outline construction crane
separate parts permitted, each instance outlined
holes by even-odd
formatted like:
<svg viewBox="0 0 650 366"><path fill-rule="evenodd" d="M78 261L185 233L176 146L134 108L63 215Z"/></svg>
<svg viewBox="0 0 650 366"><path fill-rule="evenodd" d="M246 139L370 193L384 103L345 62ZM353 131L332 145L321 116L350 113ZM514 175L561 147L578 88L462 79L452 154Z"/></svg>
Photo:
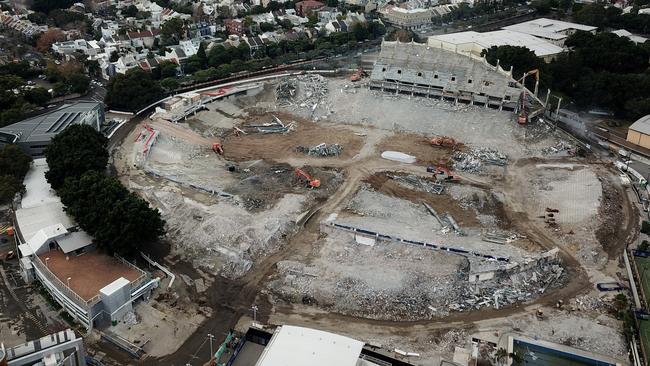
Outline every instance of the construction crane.
<svg viewBox="0 0 650 366"><path fill-rule="evenodd" d="M534 69L524 73L524 75L518 81L525 89L525 80L527 76L534 75L536 80L534 90L534 95L538 95L538 89L540 77L540 73L539 69Z"/></svg>
<svg viewBox="0 0 650 366"><path fill-rule="evenodd" d="M319 179L316 179L302 169L298 168L295 168L295 173L297 177L301 179L306 180L311 188L319 188L321 183Z"/></svg>

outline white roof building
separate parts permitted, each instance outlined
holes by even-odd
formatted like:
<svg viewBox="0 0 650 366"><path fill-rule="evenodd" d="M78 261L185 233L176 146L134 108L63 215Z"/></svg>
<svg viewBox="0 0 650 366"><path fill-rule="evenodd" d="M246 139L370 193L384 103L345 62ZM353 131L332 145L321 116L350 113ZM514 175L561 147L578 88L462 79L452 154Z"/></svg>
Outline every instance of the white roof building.
<svg viewBox="0 0 650 366"><path fill-rule="evenodd" d="M500 30L496 31L481 33L473 31L445 34L432 36L428 38L428 45L434 47L441 48L461 53L473 54L480 56L481 51L490 47L507 45L511 46L526 47L532 51L539 57L549 61L557 55L563 52L563 48L540 38L528 34L507 30Z"/></svg>
<svg viewBox="0 0 650 366"><path fill-rule="evenodd" d="M635 35L624 29L620 29L618 30L617 30L610 32L617 35L620 37L626 37L630 39L632 41L637 44L642 44L646 42L647 38L636 35Z"/></svg>
<svg viewBox="0 0 650 366"><path fill-rule="evenodd" d="M598 27L545 18L537 19L504 27L503 29L531 35L548 41L559 46L563 46L566 39L572 34L579 30L595 33Z"/></svg>
<svg viewBox="0 0 650 366"><path fill-rule="evenodd" d="M351 338L323 331L303 327L284 325L277 329L271 340L262 353L255 366L333 366L357 366L364 343Z"/></svg>

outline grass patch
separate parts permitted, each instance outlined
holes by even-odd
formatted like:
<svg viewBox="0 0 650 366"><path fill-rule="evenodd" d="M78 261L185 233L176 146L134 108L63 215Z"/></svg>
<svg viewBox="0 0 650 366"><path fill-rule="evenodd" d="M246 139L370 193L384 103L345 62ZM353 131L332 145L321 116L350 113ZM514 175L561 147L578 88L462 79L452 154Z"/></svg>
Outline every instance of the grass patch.
<svg viewBox="0 0 650 366"><path fill-rule="evenodd" d="M650 296L650 258L635 257L635 261L637 268L641 281L641 285L643 289L644 296ZM644 298L644 300L647 305L647 299Z"/></svg>
<svg viewBox="0 0 650 366"><path fill-rule="evenodd" d="M650 352L650 320L639 320L639 332L642 344L646 353ZM646 360L647 364L648 360Z"/></svg>

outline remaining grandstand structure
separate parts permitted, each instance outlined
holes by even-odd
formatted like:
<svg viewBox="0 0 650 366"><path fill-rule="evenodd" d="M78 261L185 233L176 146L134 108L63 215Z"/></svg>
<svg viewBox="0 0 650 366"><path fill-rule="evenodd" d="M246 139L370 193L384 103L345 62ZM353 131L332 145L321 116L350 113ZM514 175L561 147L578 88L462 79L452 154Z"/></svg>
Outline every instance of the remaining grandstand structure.
<svg viewBox="0 0 650 366"><path fill-rule="evenodd" d="M477 58L422 44L383 41L380 54L374 66L370 80L370 88L391 92L438 98L461 103L484 106L502 110L514 110L523 87L512 78L512 71L503 70L499 65L493 67L483 58Z"/></svg>

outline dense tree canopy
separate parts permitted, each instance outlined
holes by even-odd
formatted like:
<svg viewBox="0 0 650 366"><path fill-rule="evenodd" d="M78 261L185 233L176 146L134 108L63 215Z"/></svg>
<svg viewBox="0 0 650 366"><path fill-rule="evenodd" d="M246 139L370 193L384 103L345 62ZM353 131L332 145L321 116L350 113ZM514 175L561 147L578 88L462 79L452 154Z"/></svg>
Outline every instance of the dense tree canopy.
<svg viewBox="0 0 650 366"><path fill-rule="evenodd" d="M123 256L130 256L137 255L143 244L154 242L164 233L164 222L161 218L159 211L150 208L147 202L133 193L128 191L118 180L95 171L90 171L77 178L68 178L59 192L62 201L66 207L66 212L73 216L83 230L92 235L99 247L110 253L117 253Z"/></svg>
<svg viewBox="0 0 650 366"><path fill-rule="evenodd" d="M72 125L52 139L50 144L45 151L45 156L50 170L45 174L48 181L54 189L59 189L68 177L76 178L89 171L104 171L108 162L107 139L101 134L88 125Z"/></svg>
<svg viewBox="0 0 650 366"><path fill-rule="evenodd" d="M32 160L30 156L23 152L20 148L15 145L6 145L0 151L0 204L7 203L19 192L24 192L23 179L29 169Z"/></svg>
<svg viewBox="0 0 650 366"><path fill-rule="evenodd" d="M107 93L105 102L109 107L119 109L131 111L136 111L163 97L164 92L161 86L153 80L150 74L139 68L130 69L126 74L121 74L117 75L110 80L107 87Z"/></svg>
<svg viewBox="0 0 650 366"><path fill-rule="evenodd" d="M566 40L565 44L570 48L570 52L561 54L556 60L546 64L535 58L533 52L519 47L503 46L490 48L485 53L489 62L495 65L498 58L504 68L514 65L514 74L517 79L525 72L535 68L541 69L541 88L550 88L554 93L558 93L581 108L599 107L611 110L621 117L632 119L638 118L650 112L650 74L648 74L648 59L650 59L650 48L644 45L637 45L625 37L619 37L610 33L598 33L594 35L587 32L577 32Z"/></svg>

